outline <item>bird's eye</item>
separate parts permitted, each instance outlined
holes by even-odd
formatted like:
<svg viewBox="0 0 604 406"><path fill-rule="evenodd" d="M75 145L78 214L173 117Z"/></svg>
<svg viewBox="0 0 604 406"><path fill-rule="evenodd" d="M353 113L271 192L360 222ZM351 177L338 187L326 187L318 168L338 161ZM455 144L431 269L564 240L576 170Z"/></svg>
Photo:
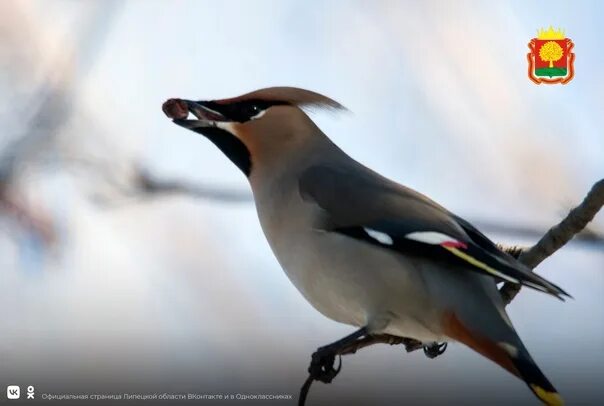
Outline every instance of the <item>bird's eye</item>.
<svg viewBox="0 0 604 406"><path fill-rule="evenodd" d="M242 112L246 119L252 119L262 112L262 108L259 104L255 103L250 103L243 106L242 107Z"/></svg>

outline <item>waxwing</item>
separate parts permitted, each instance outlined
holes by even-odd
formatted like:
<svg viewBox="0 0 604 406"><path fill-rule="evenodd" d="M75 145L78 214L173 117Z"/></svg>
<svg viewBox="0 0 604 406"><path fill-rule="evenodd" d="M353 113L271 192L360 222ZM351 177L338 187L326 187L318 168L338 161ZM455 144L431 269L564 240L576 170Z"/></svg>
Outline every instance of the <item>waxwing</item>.
<svg viewBox="0 0 604 406"><path fill-rule="evenodd" d="M343 152L319 129L305 112L309 108L343 109L340 104L315 92L291 87L273 87L252 92L235 98L207 101L172 99L164 103L163 110L178 125L203 135L218 147L247 177L251 186L262 229L277 259L291 281L312 306L330 319L358 327L358 331L326 348L331 352L359 337L381 334L412 338L426 344L452 340L461 342L499 365L525 382L537 397L547 404L562 405L562 398L534 362L510 322L496 284L503 281L526 286L562 298L568 294L502 251L488 238L468 222L450 212L424 195L390 180L367 168Z"/></svg>

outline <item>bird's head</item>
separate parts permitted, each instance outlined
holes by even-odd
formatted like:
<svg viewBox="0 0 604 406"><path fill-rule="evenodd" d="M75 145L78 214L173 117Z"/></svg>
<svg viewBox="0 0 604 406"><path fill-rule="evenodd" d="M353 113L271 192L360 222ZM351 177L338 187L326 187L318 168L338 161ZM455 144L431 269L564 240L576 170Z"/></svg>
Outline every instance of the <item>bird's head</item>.
<svg viewBox="0 0 604 406"><path fill-rule="evenodd" d="M259 90L234 98L206 101L193 101L181 99L171 99L165 102L162 108L165 114L172 119L174 123L203 135L211 141L234 163L249 177L255 165L285 160L316 136L322 134L302 109L307 108L319 108L344 109L341 105L330 98L311 91L290 87L274 87ZM189 119L189 113L195 117Z"/></svg>

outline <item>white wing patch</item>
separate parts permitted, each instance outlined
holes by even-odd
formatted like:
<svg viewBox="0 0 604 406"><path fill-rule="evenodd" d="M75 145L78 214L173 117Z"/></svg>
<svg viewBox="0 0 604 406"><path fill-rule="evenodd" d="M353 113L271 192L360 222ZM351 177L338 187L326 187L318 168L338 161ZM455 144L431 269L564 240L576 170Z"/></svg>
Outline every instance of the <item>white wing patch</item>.
<svg viewBox="0 0 604 406"><path fill-rule="evenodd" d="M391 236L385 233L368 228L364 228L368 235L374 239L382 244L387 245L391 245L393 244L393 240Z"/></svg>
<svg viewBox="0 0 604 406"><path fill-rule="evenodd" d="M466 245L450 236L438 232L432 231L427 231L425 232L413 232L406 235L405 238L433 245L441 245L445 243L451 243L461 245Z"/></svg>

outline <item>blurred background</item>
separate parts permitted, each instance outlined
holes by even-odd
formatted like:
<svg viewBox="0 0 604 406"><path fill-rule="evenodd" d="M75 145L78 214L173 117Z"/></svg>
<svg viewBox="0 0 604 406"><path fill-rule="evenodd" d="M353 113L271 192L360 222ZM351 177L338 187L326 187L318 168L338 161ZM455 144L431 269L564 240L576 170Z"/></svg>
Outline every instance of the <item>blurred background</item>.
<svg viewBox="0 0 604 406"><path fill-rule="evenodd" d="M530 245L567 213L604 174L604 82L600 70L604 63L600 36L604 6L601 2L287 1L140 1L4 0L0 4L0 384L34 385L40 393L261 393L298 395L312 351L353 331L325 318L307 304L281 271L262 234L245 177L209 142L172 124L159 109L169 97L200 99L226 98L273 85L299 86L326 94L350 108L351 114L316 113L313 118L348 154L389 177L417 189L479 226L496 242ZM564 303L525 289L507 309L531 353L570 404L601 404L604 370L604 217L601 213L586 233L543 263L537 270L576 298ZM419 352L406 355L401 347L376 346L344 359L343 371L331 385L314 384L309 403L390 404L536 404L528 388L500 368L460 345L451 345L444 355L432 361ZM526 45L540 27L562 27L575 44L576 76L567 86L537 86L527 78Z"/></svg>

